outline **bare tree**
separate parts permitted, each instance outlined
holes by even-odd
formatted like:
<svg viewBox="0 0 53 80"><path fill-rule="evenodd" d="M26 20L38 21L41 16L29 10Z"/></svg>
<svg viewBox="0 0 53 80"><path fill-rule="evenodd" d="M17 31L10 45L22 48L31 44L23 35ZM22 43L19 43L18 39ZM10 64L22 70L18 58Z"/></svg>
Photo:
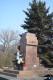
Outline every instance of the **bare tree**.
<svg viewBox="0 0 53 80"><path fill-rule="evenodd" d="M16 50L19 44L19 35L18 31L14 31L4 30L6 31L2 31L0 34L0 45L2 45L2 48L0 50L1 51L3 55L2 54L3 59L2 62L3 60L3 65L7 66L8 65L12 65L12 61L13 53L12 54L13 51L11 50ZM1 59L1 58L0 57L0 59ZM1 62L1 61L0 60L0 62Z"/></svg>

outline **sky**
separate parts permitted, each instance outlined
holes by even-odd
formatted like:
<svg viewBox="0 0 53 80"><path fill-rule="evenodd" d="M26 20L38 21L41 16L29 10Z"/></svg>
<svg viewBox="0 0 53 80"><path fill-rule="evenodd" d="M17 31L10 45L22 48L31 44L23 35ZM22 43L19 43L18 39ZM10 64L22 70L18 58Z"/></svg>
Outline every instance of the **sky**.
<svg viewBox="0 0 53 80"><path fill-rule="evenodd" d="M32 0L0 0L0 31L5 30L11 30L18 31L20 34L26 32L26 30L25 30L20 26L25 23L24 22L26 16L24 12L23 13L23 9L25 11L27 11L27 8L29 8L29 2L32 2ZM46 8L50 7L49 13L53 12L53 0L41 0L41 1L45 2L44 1L46 2ZM38 1L40 0L38 0L36 0Z"/></svg>

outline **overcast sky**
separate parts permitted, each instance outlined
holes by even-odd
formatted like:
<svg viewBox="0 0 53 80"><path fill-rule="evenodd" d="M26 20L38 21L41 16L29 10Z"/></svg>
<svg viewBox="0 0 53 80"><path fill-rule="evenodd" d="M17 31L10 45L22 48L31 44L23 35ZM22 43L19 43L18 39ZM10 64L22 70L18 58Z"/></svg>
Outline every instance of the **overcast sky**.
<svg viewBox="0 0 53 80"><path fill-rule="evenodd" d="M18 30L20 34L21 33L24 33L26 31L22 29L21 26L23 23L24 25L24 21L26 16L23 11L24 9L26 11L28 7L29 9L29 2L32 2L32 0L0 0L0 31L8 29L12 30L10 29L14 30ZM45 1L46 3L46 8L50 7L49 13L51 13L53 10L53 0L42 0L40 1ZM37 0L37 1L38 1L39 0Z"/></svg>

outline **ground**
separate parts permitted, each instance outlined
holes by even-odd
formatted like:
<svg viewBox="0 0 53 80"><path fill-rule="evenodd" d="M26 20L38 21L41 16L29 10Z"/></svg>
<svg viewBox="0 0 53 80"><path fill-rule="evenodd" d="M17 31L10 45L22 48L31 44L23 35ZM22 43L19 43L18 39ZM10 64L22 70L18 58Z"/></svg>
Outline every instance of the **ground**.
<svg viewBox="0 0 53 80"><path fill-rule="evenodd" d="M45 80L45 77L25 77L17 78L19 77L15 78L17 77L12 77L4 75L1 75L0 73L0 80Z"/></svg>

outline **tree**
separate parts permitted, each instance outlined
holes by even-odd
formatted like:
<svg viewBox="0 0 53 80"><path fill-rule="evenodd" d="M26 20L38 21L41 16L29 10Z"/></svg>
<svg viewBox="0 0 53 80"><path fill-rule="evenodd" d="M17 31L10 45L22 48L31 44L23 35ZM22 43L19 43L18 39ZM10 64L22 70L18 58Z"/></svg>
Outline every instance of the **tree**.
<svg viewBox="0 0 53 80"><path fill-rule="evenodd" d="M28 10L23 12L27 15L27 19L26 17L24 23L26 23L21 26L22 27L27 30L27 31L31 33L35 33L39 41L38 49L38 53L40 57L41 59L42 57L43 62L44 60L47 64L47 66L51 66L52 65L53 67L53 61L52 63L53 60L50 59L50 55L53 55L53 46L52 48L53 44L53 24L52 20L53 16L53 11L50 15L49 12L49 8L46 9L46 3L44 2L38 1L40 2L36 2L36 0L32 0L34 1L31 3L29 3L29 4L31 8L27 8L27 9ZM43 57L46 58L46 59L44 59L43 58ZM41 58L41 54L42 56ZM47 60L47 61L45 60L47 59Z"/></svg>
<svg viewBox="0 0 53 80"><path fill-rule="evenodd" d="M14 31L4 30L6 31L2 31L0 34L0 52L1 58L0 59L0 63L3 63L0 65L5 66L10 66L8 65L12 66L13 64L13 60L14 54L16 51L19 44L19 36L18 31ZM2 55L1 56L1 54L2 54Z"/></svg>

